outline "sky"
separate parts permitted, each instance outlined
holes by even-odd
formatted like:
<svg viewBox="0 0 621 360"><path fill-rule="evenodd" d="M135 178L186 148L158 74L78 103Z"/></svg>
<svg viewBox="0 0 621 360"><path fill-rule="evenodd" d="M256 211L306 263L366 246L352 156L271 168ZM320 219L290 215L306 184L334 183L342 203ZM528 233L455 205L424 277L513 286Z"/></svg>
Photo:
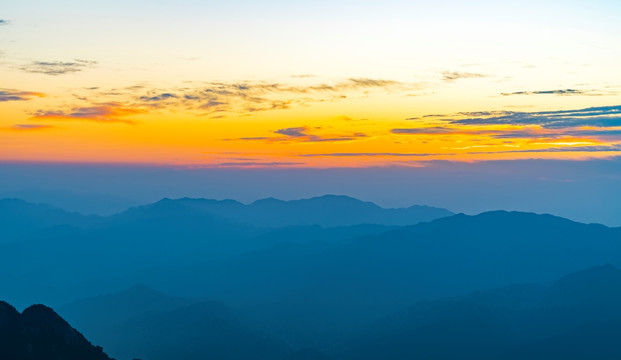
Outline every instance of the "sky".
<svg viewBox="0 0 621 360"><path fill-rule="evenodd" d="M109 168L105 180L117 176L143 200L173 194L207 195L248 200L274 195L290 198L340 192L398 207L412 201L451 206L452 210L475 211L498 208L550 211L592 220L593 211L568 200L597 186L598 199L580 200L610 212L620 199L617 173L621 148L621 21L620 1L362 1L187 1L61 1L21 0L0 3L0 173L5 179L5 194L33 188L72 191L71 179L81 172ZM144 176L113 170L130 166L187 175L153 185L150 197L139 186ZM204 184L206 174L220 174L219 191L170 190ZM113 189L100 184L77 191L130 196L118 186ZM513 194L491 202L467 196L491 190ZM560 181L579 183L579 187L551 186L543 181L562 167ZM273 186L249 191L253 185L237 178L257 176ZM371 186L351 184L362 174L379 182ZM43 176L65 176L63 186L49 184ZM296 170L305 174L306 186L292 186L289 181L301 181ZM332 171L347 173L348 181L326 175ZM417 186L415 193L406 195L408 180ZM472 179L467 187L459 185L462 178ZM557 194L546 198L545 188ZM422 194L421 186L434 189ZM387 179L399 179L399 186Z"/></svg>
<svg viewBox="0 0 621 360"><path fill-rule="evenodd" d="M0 4L0 160L10 162L130 163L200 167L316 167L422 166L430 160L473 161L538 158L579 160L612 157L621 153L621 72L617 69L621 59L621 4L617 1L295 1L78 1L23 1Z"/></svg>

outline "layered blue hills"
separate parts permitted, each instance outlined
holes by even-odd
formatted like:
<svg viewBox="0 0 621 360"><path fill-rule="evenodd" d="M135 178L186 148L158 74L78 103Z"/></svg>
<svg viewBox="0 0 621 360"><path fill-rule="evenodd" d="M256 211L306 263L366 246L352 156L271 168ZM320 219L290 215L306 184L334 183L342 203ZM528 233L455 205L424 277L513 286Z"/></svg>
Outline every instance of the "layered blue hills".
<svg viewBox="0 0 621 360"><path fill-rule="evenodd" d="M267 199L246 205L232 200L166 199L105 217L88 216L14 199L0 200L0 222L4 236L0 242L0 298L22 309L41 302L57 310L61 317L116 359L298 359L339 360L370 359L550 359L611 359L621 357L614 344L621 331L621 228L575 222L551 215L496 210L475 215L454 214L447 210L418 206L392 210L347 197L331 196L291 201ZM12 316L0 318L1 326L10 326Z"/></svg>

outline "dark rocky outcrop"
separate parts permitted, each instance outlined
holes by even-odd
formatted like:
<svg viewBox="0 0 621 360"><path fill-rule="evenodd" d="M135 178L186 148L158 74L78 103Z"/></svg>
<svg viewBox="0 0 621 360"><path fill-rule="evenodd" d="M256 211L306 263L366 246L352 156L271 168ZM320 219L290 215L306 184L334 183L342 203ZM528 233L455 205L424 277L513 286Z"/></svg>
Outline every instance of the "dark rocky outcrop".
<svg viewBox="0 0 621 360"><path fill-rule="evenodd" d="M100 347L94 346L76 330L50 308L43 305L34 305L26 309L21 314L12 306L5 302L0 302L0 359L5 360L111 360Z"/></svg>

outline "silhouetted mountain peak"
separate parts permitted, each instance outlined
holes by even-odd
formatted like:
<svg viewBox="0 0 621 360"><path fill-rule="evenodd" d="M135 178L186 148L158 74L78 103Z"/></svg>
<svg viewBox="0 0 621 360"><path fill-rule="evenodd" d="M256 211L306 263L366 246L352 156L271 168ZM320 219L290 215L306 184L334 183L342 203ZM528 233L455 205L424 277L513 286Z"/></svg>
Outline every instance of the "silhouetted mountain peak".
<svg viewBox="0 0 621 360"><path fill-rule="evenodd" d="M11 305L4 301L0 301L0 334L3 325L6 324L10 324L19 321L20 313Z"/></svg>
<svg viewBox="0 0 621 360"><path fill-rule="evenodd" d="M54 310L47 306L40 304L34 304L25 309L22 313L23 320L34 320L37 322L41 322L41 321L52 324L59 323L67 324Z"/></svg>
<svg viewBox="0 0 621 360"><path fill-rule="evenodd" d="M95 347L53 310L47 306L38 304L30 306L20 314L9 304L1 301L0 306L0 359L40 360L49 359L78 360L109 360L108 356L104 353L100 347Z"/></svg>
<svg viewBox="0 0 621 360"><path fill-rule="evenodd" d="M34 335L40 336L44 335L61 337L67 344L78 344L82 340L87 341L62 318L53 310L45 305L37 304L29 307L22 312L21 319L21 328L24 333L31 333Z"/></svg>

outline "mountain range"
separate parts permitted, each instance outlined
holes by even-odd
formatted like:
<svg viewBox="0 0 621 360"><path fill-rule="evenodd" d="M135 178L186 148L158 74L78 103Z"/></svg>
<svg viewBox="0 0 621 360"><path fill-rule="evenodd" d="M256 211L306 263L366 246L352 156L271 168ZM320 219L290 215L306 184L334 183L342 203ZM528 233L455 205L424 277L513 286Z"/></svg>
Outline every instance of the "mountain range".
<svg viewBox="0 0 621 360"><path fill-rule="evenodd" d="M338 359L342 360L386 358L400 360L419 358L430 359L453 359L457 357L469 359L548 359L553 358L576 359L612 359L621 357L621 349L616 345L621 328L621 271L611 265L602 265L566 275L551 283L525 283L478 291L461 296L418 302L405 307L354 331L334 337L311 348L293 345L249 325L249 318L219 302L202 299L184 299L170 296L143 286L136 286L119 293L89 298L63 306L60 312L82 329L92 339L105 346L106 350L120 359L129 359L132 354L151 360L178 358L198 359L212 357L220 359L296 359L317 360Z"/></svg>
<svg viewBox="0 0 621 360"><path fill-rule="evenodd" d="M339 195L292 201L266 199L247 205L230 200L166 199L106 217L88 216L12 199L0 200L0 229L5 235L0 242L0 298L22 308L33 303L44 303L59 309L60 314L117 359L162 360L166 358L277 359L408 359L413 358L446 359L460 357L483 359L551 358L579 358L577 353L603 359L618 356L612 345L621 323L621 278L617 269L621 264L621 228L579 223L551 215L496 210L475 215L453 214L446 210L423 207L388 209Z"/></svg>
<svg viewBox="0 0 621 360"><path fill-rule="evenodd" d="M171 266L184 266L225 259L232 256L289 242L305 243L317 240L332 242L359 236L378 234L391 229L401 222L415 223L439 216L452 215L448 210L416 206L406 209L383 209L373 204L342 196L324 196L317 198L289 202L271 199L246 205L230 200L221 201L202 199L165 199L153 204L137 207L109 217L86 216L39 204L33 204L14 199L0 200L0 222L6 230L0 244L0 285L11 290L12 302L25 306L33 302L60 303L76 297L125 287L139 281L135 279L121 280L129 275L154 267ZM262 218L270 217L272 228L260 223ZM73 295L75 283L80 283L82 288ZM28 263L22 262L25 257L33 260ZM61 284L49 279L63 279ZM110 286L106 285L111 278L115 279Z"/></svg>
<svg viewBox="0 0 621 360"><path fill-rule="evenodd" d="M484 291L478 291L465 296L418 303L379 321L356 336L343 343L343 347L339 349L341 359L369 359L388 358L397 360L418 358L433 359L452 359L456 358L483 359L615 359L621 358L621 348L613 345L621 334L621 271L609 264L570 274L550 284L520 284Z"/></svg>

